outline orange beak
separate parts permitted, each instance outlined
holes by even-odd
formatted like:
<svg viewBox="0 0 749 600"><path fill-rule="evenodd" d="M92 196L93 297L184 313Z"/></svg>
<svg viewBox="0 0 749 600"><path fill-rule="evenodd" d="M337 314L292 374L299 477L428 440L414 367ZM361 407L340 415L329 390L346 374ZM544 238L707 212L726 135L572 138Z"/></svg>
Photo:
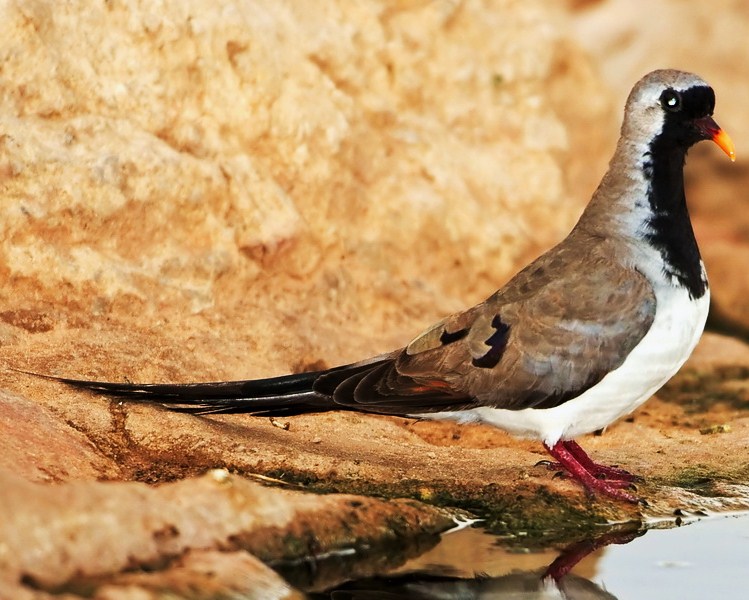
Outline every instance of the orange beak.
<svg viewBox="0 0 749 600"><path fill-rule="evenodd" d="M728 156L733 161L735 161L735 150L733 142L728 134L720 128L720 127L710 115L694 120L695 127L706 137L703 139L710 139L720 147Z"/></svg>
<svg viewBox="0 0 749 600"><path fill-rule="evenodd" d="M722 129L718 128L717 132L714 132L711 139L727 154L731 161L735 161L735 150L733 142L728 134Z"/></svg>

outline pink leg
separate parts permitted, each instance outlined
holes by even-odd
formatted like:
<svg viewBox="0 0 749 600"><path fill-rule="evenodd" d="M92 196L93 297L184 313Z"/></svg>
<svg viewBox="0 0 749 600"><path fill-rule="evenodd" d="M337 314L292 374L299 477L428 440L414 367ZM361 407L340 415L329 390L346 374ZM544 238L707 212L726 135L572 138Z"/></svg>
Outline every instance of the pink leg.
<svg viewBox="0 0 749 600"><path fill-rule="evenodd" d="M611 544L625 544L644 534L644 531L628 532L621 532L617 531L605 534L597 538L584 540L566 547L547 569L543 578L550 578L558 583L566 575L584 558L596 550Z"/></svg>
<svg viewBox="0 0 749 600"><path fill-rule="evenodd" d="M560 442L574 457L579 464L592 475L600 479L604 479L613 486L622 487L629 487L632 483L642 481L640 477L632 474L623 469L607 466L594 462L580 446L575 442L573 440ZM564 465L558 462L554 462L544 460L537 462L537 466L542 464L551 470L565 469Z"/></svg>
<svg viewBox="0 0 749 600"><path fill-rule="evenodd" d="M573 440L561 442L565 447L586 470L593 475L599 478L605 478L608 482L618 481L627 483L631 483L642 480L639 476L634 475L623 469L607 466L594 462L580 446Z"/></svg>
<svg viewBox="0 0 749 600"><path fill-rule="evenodd" d="M627 482L619 481L609 481L598 478L587 470L576 457L567 447L564 442L559 441L554 446L550 446L544 443L544 446L547 450L571 476L582 484L585 488L591 492L599 492L607 495L611 497L634 503L640 502L638 498L622 489Z"/></svg>

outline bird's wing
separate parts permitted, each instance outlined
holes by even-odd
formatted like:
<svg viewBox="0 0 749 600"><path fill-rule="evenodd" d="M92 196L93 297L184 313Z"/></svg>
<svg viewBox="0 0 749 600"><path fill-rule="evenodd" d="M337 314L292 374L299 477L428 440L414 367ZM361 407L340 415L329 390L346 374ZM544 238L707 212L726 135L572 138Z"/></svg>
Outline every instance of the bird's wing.
<svg viewBox="0 0 749 600"><path fill-rule="evenodd" d="M444 410L482 406L511 409L550 408L578 395L597 383L610 371L619 367L648 331L654 319L656 300L648 280L641 274L595 251L583 258L563 245L555 248L523 270L496 294L472 309L452 316L434 326L415 339L394 359L343 382L335 394L336 403L358 409L399 414L411 414Z"/></svg>

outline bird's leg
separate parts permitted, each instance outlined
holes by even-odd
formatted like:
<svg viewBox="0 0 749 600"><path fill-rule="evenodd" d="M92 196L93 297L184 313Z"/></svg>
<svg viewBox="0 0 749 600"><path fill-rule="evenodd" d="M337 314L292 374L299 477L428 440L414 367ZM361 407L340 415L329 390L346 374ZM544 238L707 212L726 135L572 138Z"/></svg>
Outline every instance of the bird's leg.
<svg viewBox="0 0 749 600"><path fill-rule="evenodd" d="M633 483L641 480L641 478L623 469L617 467L607 466L594 462L583 449L582 447L573 440L569 440L561 442L564 446L587 471L598 478L604 478L610 482L618 482Z"/></svg>
<svg viewBox="0 0 749 600"><path fill-rule="evenodd" d="M604 479L612 485L619 487L628 487L634 483L642 481L642 478L617 467L607 466L594 462L580 446L575 442L570 440L560 442L586 471L598 479ZM554 462L546 460L542 460L535 464L538 466L542 465L551 470L567 469L561 462Z"/></svg>
<svg viewBox="0 0 749 600"><path fill-rule="evenodd" d="M602 493L614 498L624 500L633 503L638 503L640 499L621 488L630 483L619 481L609 481L604 479L600 479L588 471L578 460L572 452L565 446L564 442L559 441L551 447L544 442L544 446L547 450L572 477L578 481L588 490L593 493L598 492Z"/></svg>
<svg viewBox="0 0 749 600"><path fill-rule="evenodd" d="M569 573L581 560L597 550L611 544L625 544L630 542L644 534L644 530L638 530L636 531L616 531L607 533L595 538L583 540L566 547L553 562L549 566L543 576L543 578L549 578L559 583L561 579Z"/></svg>

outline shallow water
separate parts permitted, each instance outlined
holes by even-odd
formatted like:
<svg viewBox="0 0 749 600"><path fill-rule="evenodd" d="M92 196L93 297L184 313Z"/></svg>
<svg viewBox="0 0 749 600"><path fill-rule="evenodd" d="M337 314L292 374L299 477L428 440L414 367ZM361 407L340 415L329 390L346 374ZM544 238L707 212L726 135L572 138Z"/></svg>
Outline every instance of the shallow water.
<svg viewBox="0 0 749 600"><path fill-rule="evenodd" d="M283 573L297 585L308 590L311 598L343 600L405 599L422 600L519 600L565 598L569 600L728 599L749 598L745 580L749 570L749 513L701 518L676 526L681 519L654 524L657 528L633 530L626 527L602 528L600 536L565 547L532 550L517 544L519 539L508 540L490 534L478 528L467 528L444 535L437 544L397 567L391 567L394 555L368 557L368 568L352 568L350 572L366 573L366 577L345 582L345 569L340 583L330 587L331 571L319 564L301 578L299 571ZM353 557L330 557L327 562L352 564Z"/></svg>

